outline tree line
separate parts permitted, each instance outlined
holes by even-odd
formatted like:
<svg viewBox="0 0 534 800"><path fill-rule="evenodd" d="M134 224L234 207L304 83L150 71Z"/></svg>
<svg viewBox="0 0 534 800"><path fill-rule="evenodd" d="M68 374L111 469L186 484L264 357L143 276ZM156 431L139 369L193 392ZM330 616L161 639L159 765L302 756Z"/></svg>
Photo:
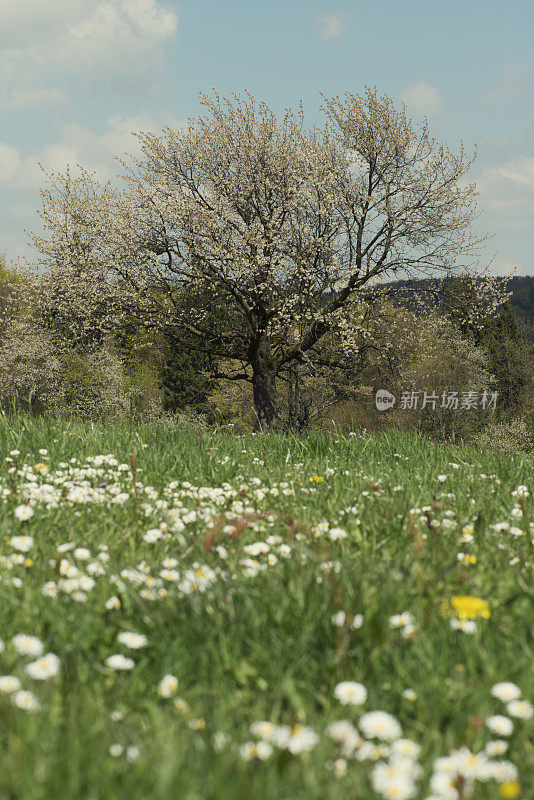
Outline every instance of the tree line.
<svg viewBox="0 0 534 800"><path fill-rule="evenodd" d="M56 404L77 408L71 385L86 387L86 412L93 405L142 405L141 396L152 386L152 403L166 411L183 408L226 416L220 407L242 408L246 393L252 425L257 428L305 428L322 420L329 409L356 402L357 395L383 381L396 382L426 360L471 347L473 371L495 383L510 368L511 346L497 358L497 340L503 331L524 359L525 338L511 324L506 283L492 277L479 258L487 237L476 236L470 228L476 214L476 187L464 180L475 157L468 158L461 145L457 155L431 137L427 122L417 128L389 97L369 88L363 94L323 99L324 126L311 132L305 129L302 109L278 115L251 96L200 95L205 113L180 130L164 129L163 134L139 133L142 157L123 162L123 189L101 184L83 168L76 179L69 172L48 174L48 186L41 191L44 234L30 234L37 257L25 275L8 276L3 288L3 356L21 365L31 348L35 364L48 353L51 393ZM523 407L530 375L522 389L507 387L507 407ZM406 302L406 280L418 283ZM39 390L27 393L35 409Z"/></svg>

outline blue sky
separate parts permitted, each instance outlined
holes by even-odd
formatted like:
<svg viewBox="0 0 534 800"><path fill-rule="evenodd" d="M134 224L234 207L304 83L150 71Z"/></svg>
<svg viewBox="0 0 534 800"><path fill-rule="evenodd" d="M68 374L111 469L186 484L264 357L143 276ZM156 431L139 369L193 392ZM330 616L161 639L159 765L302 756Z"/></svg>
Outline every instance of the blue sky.
<svg viewBox="0 0 534 800"><path fill-rule="evenodd" d="M431 133L455 150L462 139L469 154L477 144L478 159L469 176L480 191L478 231L494 234L484 253L496 273L534 274L532 239L534 225L534 4L529 0L450 0L446 3L417 0L339 3L275 0L268 3L209 0L0 0L0 248L12 259L23 256L36 260L23 229L40 231L40 191L46 180L37 163L57 172L79 162L106 180L121 171L112 156L136 152L137 142L130 131L160 131L165 124L176 125L202 112L197 94L215 87L222 95L247 90L279 111L303 101L307 125L321 124L320 94L362 93L366 85L378 87L399 103L404 100L414 121L428 115Z"/></svg>

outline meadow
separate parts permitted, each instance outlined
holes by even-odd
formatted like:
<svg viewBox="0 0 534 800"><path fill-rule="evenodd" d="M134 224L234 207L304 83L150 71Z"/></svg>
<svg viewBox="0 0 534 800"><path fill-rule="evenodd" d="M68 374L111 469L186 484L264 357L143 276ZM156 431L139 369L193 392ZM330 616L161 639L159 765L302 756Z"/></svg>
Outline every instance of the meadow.
<svg viewBox="0 0 534 800"><path fill-rule="evenodd" d="M394 431L382 434L236 435L143 425L102 426L22 417L0 417L0 796L1 800L115 800L119 798L176 800L381 800L490 800L534 797L534 649L533 516L534 459L465 447L435 444L419 436Z"/></svg>

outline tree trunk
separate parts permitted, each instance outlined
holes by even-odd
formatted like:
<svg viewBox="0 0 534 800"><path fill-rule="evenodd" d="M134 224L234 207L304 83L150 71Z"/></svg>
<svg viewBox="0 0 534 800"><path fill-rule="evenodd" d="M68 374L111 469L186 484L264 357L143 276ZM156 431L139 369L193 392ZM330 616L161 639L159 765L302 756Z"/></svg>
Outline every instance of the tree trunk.
<svg viewBox="0 0 534 800"><path fill-rule="evenodd" d="M278 423L277 410L276 381L276 371L272 362L268 337L264 335L252 360L253 376L253 397L257 421L255 427L259 430L271 428L276 428Z"/></svg>
<svg viewBox="0 0 534 800"><path fill-rule="evenodd" d="M253 393L254 403L257 420L256 428L259 429L273 428L277 427L276 388L276 377L274 371L262 372L262 373L254 371L253 376Z"/></svg>

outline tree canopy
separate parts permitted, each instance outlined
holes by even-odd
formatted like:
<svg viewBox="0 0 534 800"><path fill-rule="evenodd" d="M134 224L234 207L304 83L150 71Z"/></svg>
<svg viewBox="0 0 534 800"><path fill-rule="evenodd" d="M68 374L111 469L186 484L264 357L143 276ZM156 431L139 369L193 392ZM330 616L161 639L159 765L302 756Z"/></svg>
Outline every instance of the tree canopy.
<svg viewBox="0 0 534 800"><path fill-rule="evenodd" d="M476 186L464 181L471 164L462 147L457 156L431 138L426 122L419 130L407 119L404 106L398 111L390 98L368 88L363 95L346 94L343 98L324 99L325 124L322 130L306 131L301 106L297 115L287 110L281 118L250 95L221 98L217 93L200 96L206 113L180 129L165 128L161 135L139 133L142 157L123 162L125 189L99 184L85 169L77 179L69 173L51 175L52 187L42 191L44 236L33 235L34 245L42 256L55 306L80 337L89 324L111 329L125 319L172 334L177 347L187 347L236 366L226 377L251 381L259 426L277 425L276 379L290 368L323 357L325 336L336 342L335 363L366 346L373 309L366 290L394 277L431 277L471 274L485 240L470 231L476 214ZM357 303L358 313L346 314L347 305Z"/></svg>

